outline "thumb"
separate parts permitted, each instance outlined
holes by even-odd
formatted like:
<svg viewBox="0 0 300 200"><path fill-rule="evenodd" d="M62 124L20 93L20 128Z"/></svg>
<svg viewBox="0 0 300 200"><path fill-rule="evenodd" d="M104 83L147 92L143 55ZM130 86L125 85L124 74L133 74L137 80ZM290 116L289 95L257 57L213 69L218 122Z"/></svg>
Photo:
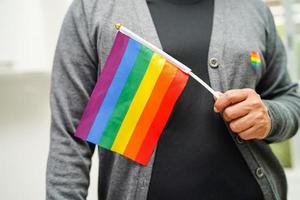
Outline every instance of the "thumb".
<svg viewBox="0 0 300 200"><path fill-rule="evenodd" d="M215 101L217 101L220 96L224 94L218 91L216 91L213 96ZM214 110L215 112L219 112L217 108L214 106Z"/></svg>
<svg viewBox="0 0 300 200"><path fill-rule="evenodd" d="M217 91L216 91L213 96L215 101L224 93Z"/></svg>

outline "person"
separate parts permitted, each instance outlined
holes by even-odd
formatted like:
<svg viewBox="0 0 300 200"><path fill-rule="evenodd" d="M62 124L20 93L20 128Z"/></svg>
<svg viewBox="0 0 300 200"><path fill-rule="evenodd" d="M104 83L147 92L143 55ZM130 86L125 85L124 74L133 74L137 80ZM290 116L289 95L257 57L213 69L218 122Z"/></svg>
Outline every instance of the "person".
<svg viewBox="0 0 300 200"><path fill-rule="evenodd" d="M193 79L189 79L186 87L177 102L150 161L147 166L142 166L120 155L99 147L99 180L98 191L99 199L116 200L130 199L134 200L187 199L287 199L287 184L283 169L269 147L270 143L283 141L293 136L297 131L300 121L300 98L297 93L298 85L292 82L287 70L286 52L276 30L271 12L261 0L242 0L238 1L228 0L140 0L124 1L74 0L65 17L55 53L51 85L51 140L47 166L46 189L46 198L50 200L55 199L86 199L90 180L89 173L91 166L91 159L96 145L80 140L74 136L76 128L112 46L116 32L113 25L120 22L145 39L159 47L188 66L198 75L221 94L215 99Z"/></svg>

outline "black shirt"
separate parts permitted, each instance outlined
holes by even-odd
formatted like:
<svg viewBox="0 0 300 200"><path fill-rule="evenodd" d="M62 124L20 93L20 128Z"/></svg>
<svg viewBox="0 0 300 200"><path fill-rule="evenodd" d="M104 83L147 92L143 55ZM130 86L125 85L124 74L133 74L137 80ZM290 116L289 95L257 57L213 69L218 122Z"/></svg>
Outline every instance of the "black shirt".
<svg viewBox="0 0 300 200"><path fill-rule="evenodd" d="M165 128L158 145L151 178L148 195L148 200L165 200L170 199L174 200L213 199L231 199L256 200L263 199L261 191L256 181L234 143L220 115L213 112L213 107L214 101L211 94L206 91L201 85L191 78L190 78L185 89L176 104L169 120ZM199 75L205 82L209 83L209 79L207 65L208 53L213 21L214 0L147 0L148 5L160 40L164 51L168 53L191 68L195 74Z"/></svg>

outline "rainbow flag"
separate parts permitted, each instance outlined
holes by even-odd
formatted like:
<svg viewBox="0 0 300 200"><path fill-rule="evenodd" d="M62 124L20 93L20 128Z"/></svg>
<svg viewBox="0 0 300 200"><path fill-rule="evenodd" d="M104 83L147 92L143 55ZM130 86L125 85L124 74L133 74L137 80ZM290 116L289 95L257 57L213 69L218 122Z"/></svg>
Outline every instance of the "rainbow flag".
<svg viewBox="0 0 300 200"><path fill-rule="evenodd" d="M256 73L259 68L261 64L261 58L259 53L255 51L251 51L250 55L250 59L251 65L254 71L255 71Z"/></svg>
<svg viewBox="0 0 300 200"><path fill-rule="evenodd" d="M181 70L161 55L153 51L136 40L118 31L112 48L97 82L77 128L75 135L82 139L123 155L143 165L147 164L163 130L178 98L181 94L188 80L189 75Z"/></svg>

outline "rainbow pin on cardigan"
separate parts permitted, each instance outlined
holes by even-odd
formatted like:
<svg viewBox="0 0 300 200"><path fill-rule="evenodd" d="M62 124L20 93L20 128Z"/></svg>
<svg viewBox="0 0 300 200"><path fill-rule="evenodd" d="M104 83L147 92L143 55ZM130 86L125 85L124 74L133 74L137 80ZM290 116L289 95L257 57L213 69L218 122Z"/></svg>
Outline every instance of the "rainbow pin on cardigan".
<svg viewBox="0 0 300 200"><path fill-rule="evenodd" d="M143 165L147 164L163 130L178 98L181 94L190 76L200 83L210 92L216 96L215 91L192 72L189 68L158 48L143 39L120 24L116 24L117 34L110 52L83 114L76 131L75 136L125 156Z"/></svg>
<svg viewBox="0 0 300 200"><path fill-rule="evenodd" d="M254 71L257 72L261 65L261 58L259 53L255 51L252 51L250 54L250 59L251 65Z"/></svg>

